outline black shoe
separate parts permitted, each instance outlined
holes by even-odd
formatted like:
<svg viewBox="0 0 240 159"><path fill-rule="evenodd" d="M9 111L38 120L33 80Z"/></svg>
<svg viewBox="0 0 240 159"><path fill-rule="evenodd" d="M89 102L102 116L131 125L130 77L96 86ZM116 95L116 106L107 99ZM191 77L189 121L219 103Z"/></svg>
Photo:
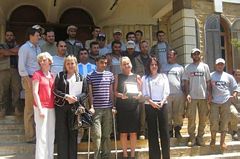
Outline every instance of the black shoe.
<svg viewBox="0 0 240 159"><path fill-rule="evenodd" d="M182 136L180 132L181 128L180 126L177 126L174 128L175 132L175 138L180 139L178 138L182 138Z"/></svg>

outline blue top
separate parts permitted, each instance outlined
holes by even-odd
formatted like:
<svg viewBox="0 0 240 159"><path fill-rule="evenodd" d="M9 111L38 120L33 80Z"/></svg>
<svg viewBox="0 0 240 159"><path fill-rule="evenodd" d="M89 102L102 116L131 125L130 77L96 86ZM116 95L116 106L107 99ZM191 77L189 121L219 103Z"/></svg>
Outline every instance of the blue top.
<svg viewBox="0 0 240 159"><path fill-rule="evenodd" d="M80 74L85 77L89 74L96 70L96 65L90 63L84 64L80 63L78 64L78 68L79 74Z"/></svg>
<svg viewBox="0 0 240 159"><path fill-rule="evenodd" d="M32 44L30 41L27 41L25 44L20 47L18 55L19 56L18 67L19 72L20 76L24 76L33 75L34 72L38 70L39 70L39 66L37 60L37 55L41 53L41 50L39 46L37 45Z"/></svg>

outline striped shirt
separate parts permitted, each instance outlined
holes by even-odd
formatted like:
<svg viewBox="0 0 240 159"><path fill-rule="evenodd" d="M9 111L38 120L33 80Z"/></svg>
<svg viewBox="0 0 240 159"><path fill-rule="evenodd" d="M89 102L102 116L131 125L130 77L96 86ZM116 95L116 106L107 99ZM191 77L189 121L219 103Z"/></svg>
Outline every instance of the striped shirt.
<svg viewBox="0 0 240 159"><path fill-rule="evenodd" d="M110 85L114 83L114 77L112 73L108 71L99 72L95 71L91 73L91 74L87 76L87 80L88 84L91 84L92 88L93 104L94 108L111 108L112 106L112 101L110 93Z"/></svg>

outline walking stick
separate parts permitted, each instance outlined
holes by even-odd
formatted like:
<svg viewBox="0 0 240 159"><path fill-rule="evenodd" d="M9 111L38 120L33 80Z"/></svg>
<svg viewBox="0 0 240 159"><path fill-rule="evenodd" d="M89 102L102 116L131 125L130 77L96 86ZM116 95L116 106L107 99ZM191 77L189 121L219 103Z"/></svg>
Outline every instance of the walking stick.
<svg viewBox="0 0 240 159"><path fill-rule="evenodd" d="M88 130L88 159L90 159L90 138L91 132L90 134L91 127L89 127Z"/></svg>
<svg viewBox="0 0 240 159"><path fill-rule="evenodd" d="M117 143L116 130L115 118L115 114L113 112L113 123L114 135L115 149L115 159L119 158L117 156Z"/></svg>

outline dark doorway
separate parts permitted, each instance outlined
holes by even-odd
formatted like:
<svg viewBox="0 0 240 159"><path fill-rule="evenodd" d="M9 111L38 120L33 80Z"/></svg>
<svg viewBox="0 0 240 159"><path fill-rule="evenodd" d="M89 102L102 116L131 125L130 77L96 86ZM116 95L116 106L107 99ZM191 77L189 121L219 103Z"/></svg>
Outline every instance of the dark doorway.
<svg viewBox="0 0 240 159"><path fill-rule="evenodd" d="M84 44L86 40L91 39L91 31L94 25L93 19L92 18L89 13L88 14L85 10L78 8L72 8L65 11L60 17L59 23L55 24L51 23L46 23L46 19L42 11L38 8L34 6L28 5L24 5L15 9L11 14L9 19L7 23L6 29L11 30L15 33L17 41L19 44L23 44L26 40L25 33L28 27L38 24L45 28L53 28L55 32L56 37L56 41L63 40L67 39L67 35L66 30L69 25L75 25L79 28L78 31L77 38Z"/></svg>
<svg viewBox="0 0 240 159"><path fill-rule="evenodd" d="M73 8L66 10L61 16L59 22L60 23L57 27L56 25L56 33L60 36L56 38L60 38L65 39L67 38L66 29L68 25L76 25L78 28L77 38L84 44L86 40L91 39L91 31L93 26L94 28L94 23L92 18L89 13L88 14L85 10L78 8Z"/></svg>
<svg viewBox="0 0 240 159"><path fill-rule="evenodd" d="M7 23L7 27L6 28L13 31L15 33L16 37L18 43L21 44L26 40L25 33L28 27L32 26L36 24L43 25L45 25L46 21L46 19L44 15L41 10L34 6L28 5L24 5L15 9L11 14L9 19ZM30 13L32 14L29 14Z"/></svg>

